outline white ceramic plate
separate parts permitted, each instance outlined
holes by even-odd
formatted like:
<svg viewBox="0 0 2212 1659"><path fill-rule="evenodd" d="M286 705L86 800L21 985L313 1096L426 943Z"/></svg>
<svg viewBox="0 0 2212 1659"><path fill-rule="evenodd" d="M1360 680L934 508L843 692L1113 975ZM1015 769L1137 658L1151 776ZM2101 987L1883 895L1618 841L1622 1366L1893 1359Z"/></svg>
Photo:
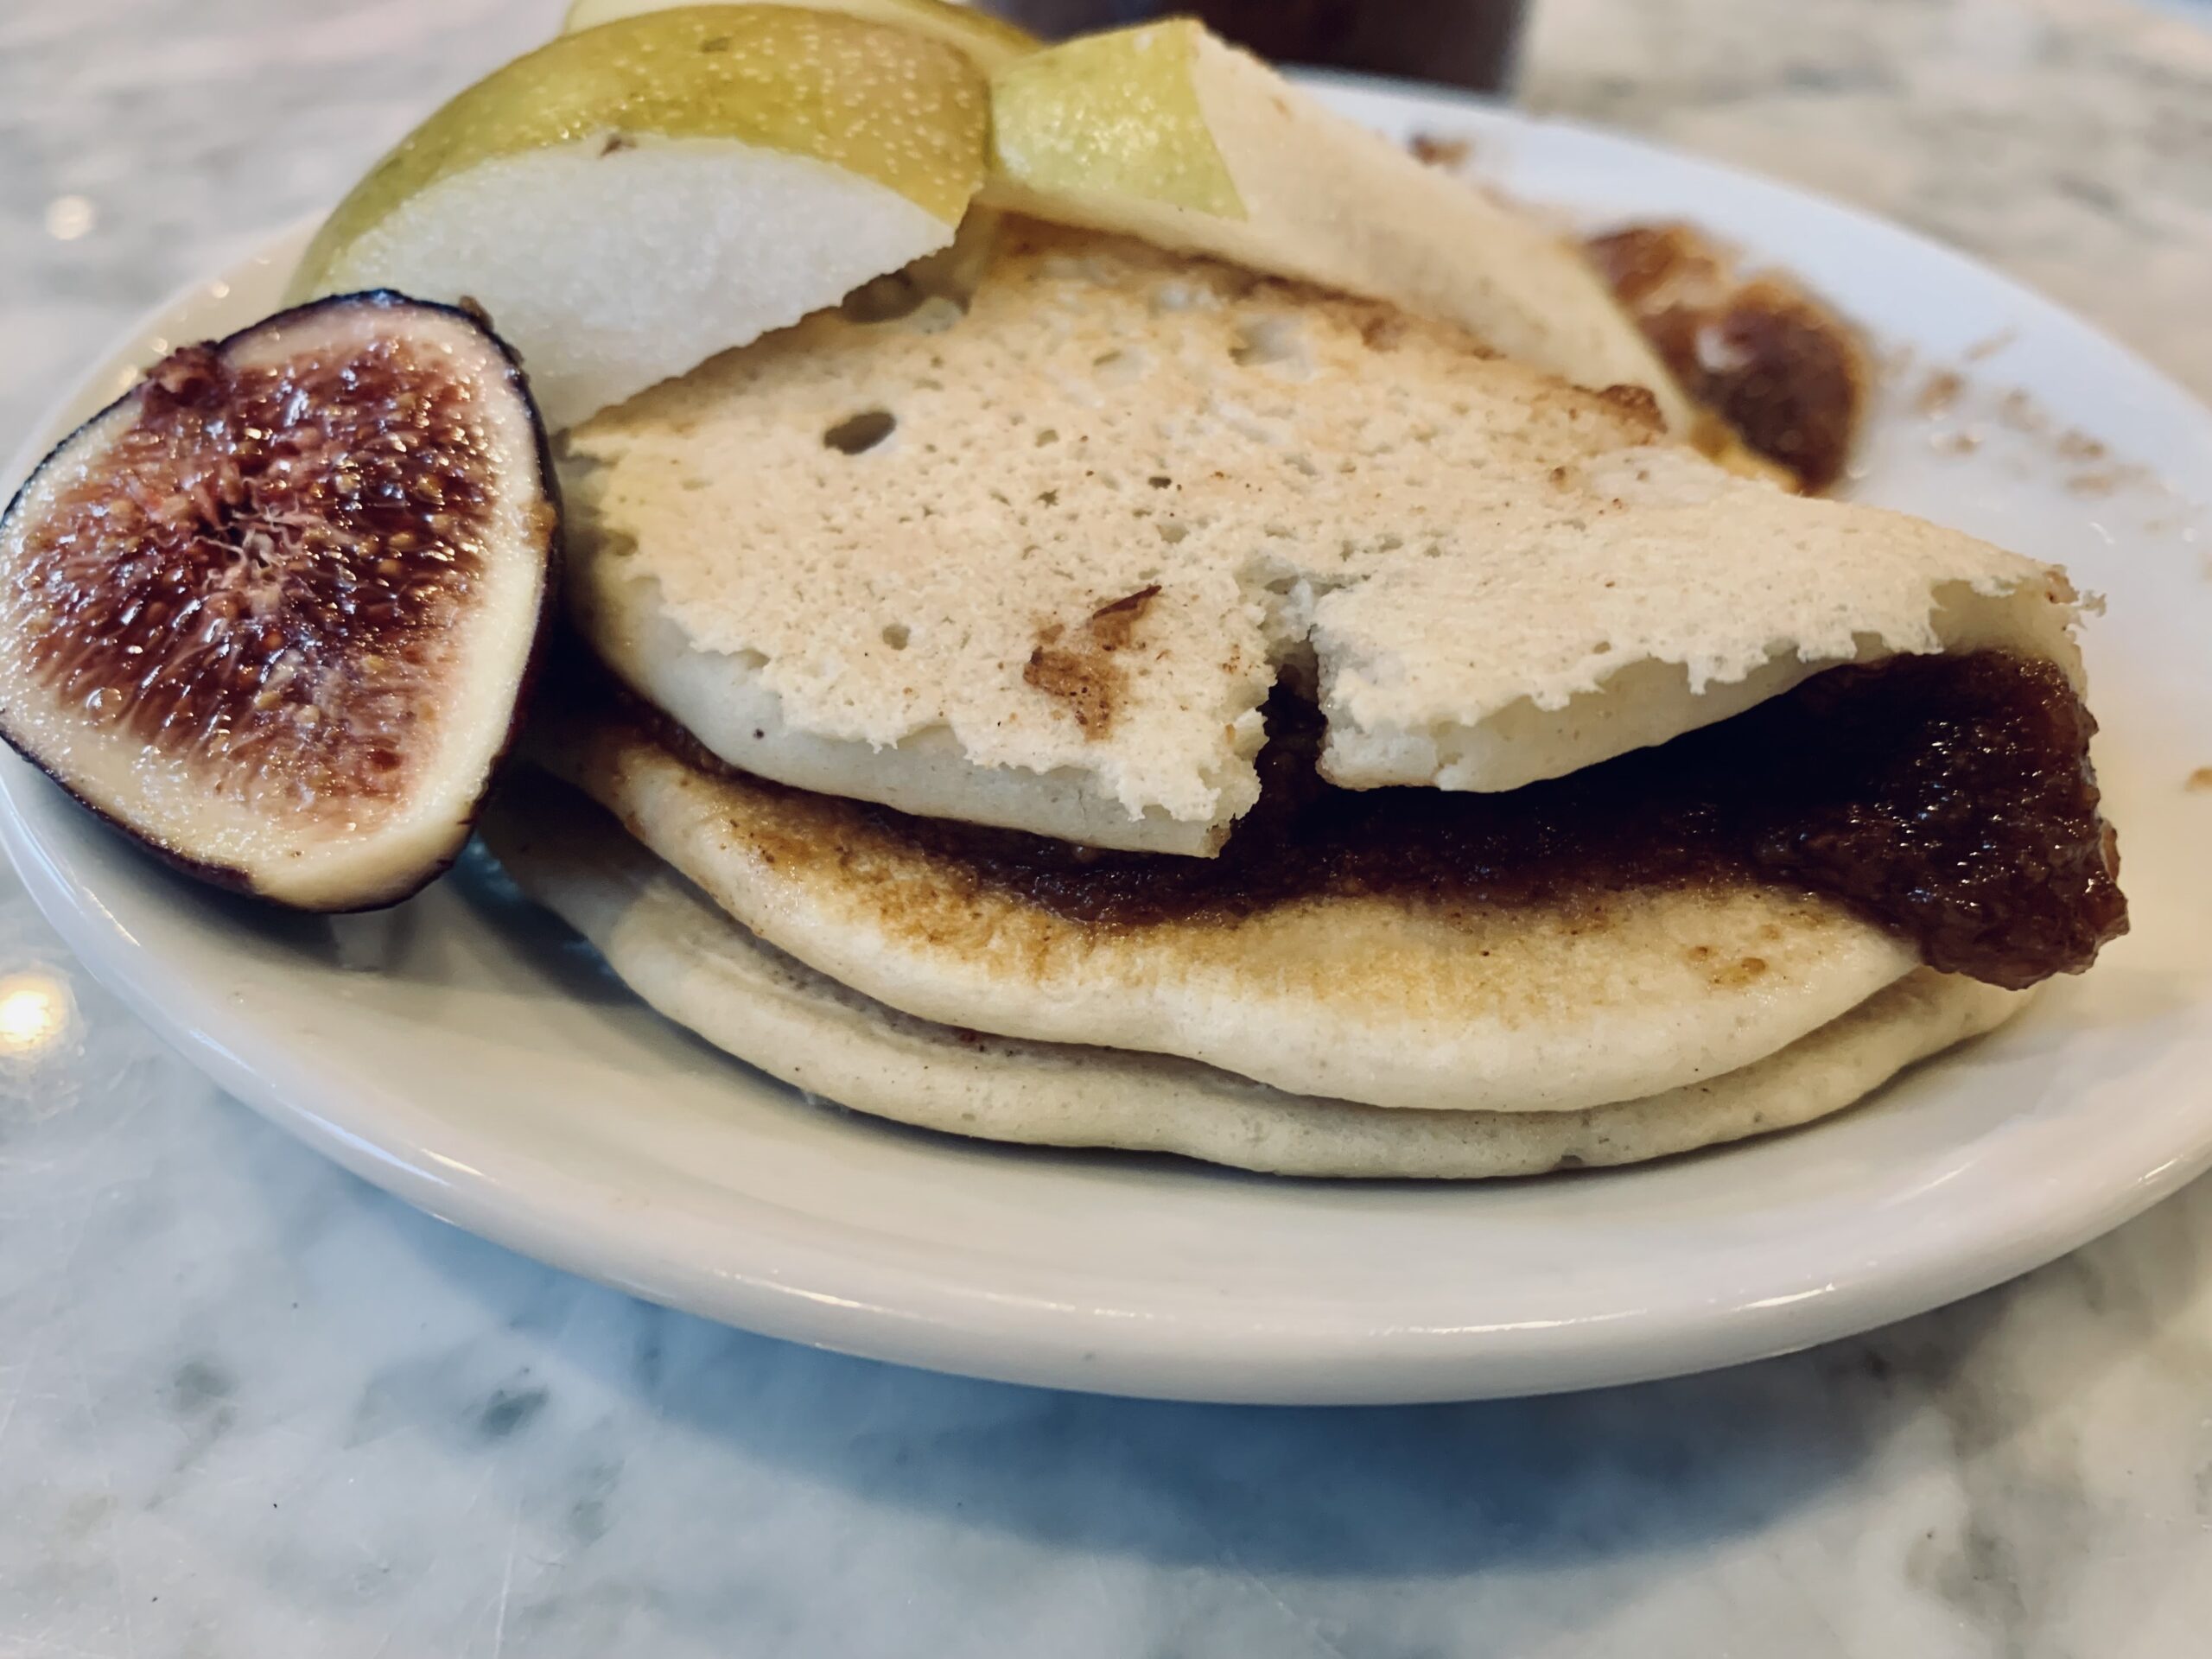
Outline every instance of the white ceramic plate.
<svg viewBox="0 0 2212 1659"><path fill-rule="evenodd" d="M1100 1390L1242 1401L1388 1402L1559 1389L1704 1368L1791 1349L1933 1306L2045 1262L2145 1207L2212 1160L2212 795L2183 785L2212 756L2212 602L2202 520L2149 480L2212 480L2212 414L2085 326L1958 257L1847 211L1714 166L1436 96L1333 83L1329 95L1384 130L1471 135L1479 171L1588 220L1684 215L1796 271L1914 359L1869 445L1859 492L2068 564L2111 603L2088 642L2113 815L2121 826L2137 927L2085 981L2063 982L1999 1036L1920 1070L1857 1111L1802 1133L1638 1170L1493 1185L1334 1185L1250 1178L1166 1160L1017 1151L930 1136L815 1107L651 1015L549 922L512 904L481 861L393 913L340 919L276 918L175 877L99 826L13 756L0 765L6 843L40 905L97 974L239 1097L365 1178L456 1224L638 1294L777 1335L944 1370ZM302 237L293 236L150 318L32 442L15 474L168 342L227 333L270 309ZM1909 391L1942 364L1967 365L1967 384L1947 420L1916 411ZM2142 473L2094 461L2048 423L2090 433Z"/></svg>

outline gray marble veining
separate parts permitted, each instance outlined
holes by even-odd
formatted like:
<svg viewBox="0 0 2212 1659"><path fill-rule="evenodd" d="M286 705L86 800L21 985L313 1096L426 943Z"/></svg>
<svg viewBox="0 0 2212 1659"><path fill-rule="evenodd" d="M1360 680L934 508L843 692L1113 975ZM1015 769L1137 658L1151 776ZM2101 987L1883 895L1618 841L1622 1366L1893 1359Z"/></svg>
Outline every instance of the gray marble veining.
<svg viewBox="0 0 2212 1659"><path fill-rule="evenodd" d="M1777 7L1743 0L1539 0L1524 94L1531 107L1626 128L1857 202L1964 249L2088 316L2202 395L2212 389L2212 5L2192 0L2170 12L2084 0L1847 0Z"/></svg>
<svg viewBox="0 0 2212 1659"><path fill-rule="evenodd" d="M360 1186L213 1092L77 970L11 882L0 899L0 1654L7 1659L616 1655L1489 1656L1906 1656L2107 1659L2202 1654L2212 1618L2212 1183L2005 1291L1814 1354L1697 1379L1544 1402L1325 1414L1128 1403L962 1382L805 1351L636 1304L466 1237ZM1542 0L1529 70L1531 99L1818 183L1959 241L2079 306L2212 395L2212 344L2201 314L2212 255L2212 41L2177 20L2072 0L1822 0L1768 39L1775 11L1745 0ZM297 6L270 0L10 0L0 30L0 431L18 431L76 365L160 293L329 196L429 104L549 28L553 0L404 0Z"/></svg>

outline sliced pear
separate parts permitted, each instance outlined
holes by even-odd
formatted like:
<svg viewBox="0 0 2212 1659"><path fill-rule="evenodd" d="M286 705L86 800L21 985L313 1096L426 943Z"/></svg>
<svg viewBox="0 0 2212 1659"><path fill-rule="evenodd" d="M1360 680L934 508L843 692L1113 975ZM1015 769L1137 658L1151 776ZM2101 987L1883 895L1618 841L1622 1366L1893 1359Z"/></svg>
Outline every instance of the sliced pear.
<svg viewBox="0 0 2212 1659"><path fill-rule="evenodd" d="M994 175L982 198L989 205L1067 224L1135 235L1154 244L1370 296L1461 325L1502 353L1592 387L1635 385L1650 390L1674 430L1693 430L1694 409L1666 367L1575 247L1535 219L1418 161L1379 136L1336 114L1249 54L1230 47L1191 19L1172 20L1075 39L1006 66L992 77Z"/></svg>
<svg viewBox="0 0 2212 1659"><path fill-rule="evenodd" d="M1042 42L1031 34L993 15L946 0L780 0L780 4L836 12L912 30L959 48L987 73L1039 48ZM564 35L628 17L670 8L682 0L573 0L560 29Z"/></svg>
<svg viewBox="0 0 2212 1659"><path fill-rule="evenodd" d="M988 92L981 73L965 54L915 32L826 11L771 6L697 6L657 10L557 39L462 92L389 154L341 203L309 246L294 284L301 297L383 286L422 297L480 305L521 353L544 418L556 430L841 298L858 285L948 245L987 168Z"/></svg>

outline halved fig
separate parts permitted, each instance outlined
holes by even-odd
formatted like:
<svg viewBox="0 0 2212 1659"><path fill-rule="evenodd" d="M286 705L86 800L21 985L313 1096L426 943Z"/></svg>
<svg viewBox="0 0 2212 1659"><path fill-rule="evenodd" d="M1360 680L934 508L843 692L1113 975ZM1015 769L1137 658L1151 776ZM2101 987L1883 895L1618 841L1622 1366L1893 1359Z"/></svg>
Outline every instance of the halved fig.
<svg viewBox="0 0 2212 1659"><path fill-rule="evenodd" d="M95 810L194 874L302 909L348 911L397 902L428 882L456 856L513 730L549 617L560 515L543 431L515 359L469 314L381 291L329 299L279 315L220 342L181 347L42 461L0 518L0 735Z"/></svg>

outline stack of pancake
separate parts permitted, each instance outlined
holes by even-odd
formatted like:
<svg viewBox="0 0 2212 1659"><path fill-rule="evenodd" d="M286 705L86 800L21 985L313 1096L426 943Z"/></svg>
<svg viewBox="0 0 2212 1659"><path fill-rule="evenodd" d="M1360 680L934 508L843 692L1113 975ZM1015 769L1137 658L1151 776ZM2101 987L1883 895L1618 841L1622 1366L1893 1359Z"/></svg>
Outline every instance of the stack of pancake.
<svg viewBox="0 0 2212 1659"><path fill-rule="evenodd" d="M1153 1149L1296 1174L1475 1177L1639 1160L1802 1122L1849 1104L1904 1065L2005 1020L2042 978L2082 969L2126 919L2088 764L2075 594L2060 572L1930 524L1739 479L1667 436L1648 392L1581 390L1493 354L1469 334L1392 308L1108 237L1010 220L960 292L879 291L708 363L572 431L566 447L576 658L486 834L521 887L575 924L660 1011L798 1089L865 1112L1000 1141Z"/></svg>

